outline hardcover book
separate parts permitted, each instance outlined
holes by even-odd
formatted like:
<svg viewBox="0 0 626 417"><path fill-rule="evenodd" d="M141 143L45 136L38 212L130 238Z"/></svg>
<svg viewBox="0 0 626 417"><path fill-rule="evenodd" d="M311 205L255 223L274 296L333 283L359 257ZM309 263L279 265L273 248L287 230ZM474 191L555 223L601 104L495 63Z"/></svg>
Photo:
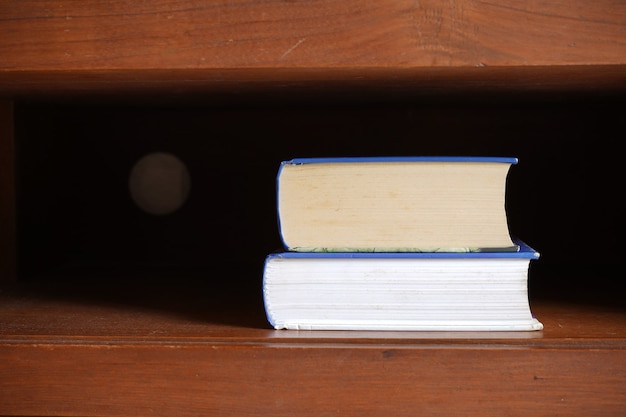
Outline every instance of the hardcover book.
<svg viewBox="0 0 626 417"><path fill-rule="evenodd" d="M280 237L287 250L309 252L428 252L513 251L517 250L510 236L505 204L507 176L511 166L518 163L517 158L503 157L365 157L361 158L299 158L282 162L277 173L277 211Z"/></svg>
<svg viewBox="0 0 626 417"><path fill-rule="evenodd" d="M515 252L476 252L464 253L442 252L392 252L384 253L362 252L279 252L268 255L265 261L263 275L263 296L267 319L275 329L314 330L405 330L428 331L529 331L542 329L543 325L532 315L528 295L528 278L530 261L539 258L539 253L522 242L515 240L519 250Z"/></svg>

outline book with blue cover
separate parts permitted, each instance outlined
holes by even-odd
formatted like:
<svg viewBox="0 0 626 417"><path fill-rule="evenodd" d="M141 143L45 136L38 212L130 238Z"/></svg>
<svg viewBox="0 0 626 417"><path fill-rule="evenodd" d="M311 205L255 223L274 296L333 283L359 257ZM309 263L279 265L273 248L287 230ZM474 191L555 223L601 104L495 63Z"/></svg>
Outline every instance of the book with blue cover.
<svg viewBox="0 0 626 417"><path fill-rule="evenodd" d="M532 315L528 295L529 262L539 258L539 253L520 240L513 240L519 251L485 252L301 252L287 251L272 253L265 260L263 272L263 295L266 314L269 322L275 329L308 330L496 331L526 331L541 330L544 326Z"/></svg>
<svg viewBox="0 0 626 417"><path fill-rule="evenodd" d="M511 166L518 163L517 158L507 157L428 156L424 157L376 157L298 158L281 162L277 176L277 213L280 237L286 250L308 252L456 252L513 251L518 250L511 238L505 204L507 179Z"/></svg>

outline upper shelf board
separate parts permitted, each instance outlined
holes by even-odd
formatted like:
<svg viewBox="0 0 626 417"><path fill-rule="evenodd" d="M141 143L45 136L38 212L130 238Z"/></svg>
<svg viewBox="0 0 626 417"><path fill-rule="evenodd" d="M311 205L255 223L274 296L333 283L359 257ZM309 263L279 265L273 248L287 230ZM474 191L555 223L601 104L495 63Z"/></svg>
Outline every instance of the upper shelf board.
<svg viewBox="0 0 626 417"><path fill-rule="evenodd" d="M284 80L291 82L398 80L401 84L417 80L421 86L429 81L446 83L461 78L463 85L488 85L511 81L526 86L572 83L626 85L626 2L619 0L582 1L560 0L550 2L501 0L488 2L469 0L439 1L429 0L333 1L329 0L309 1L240 0L196 2L185 0L165 0L158 2L115 1L26 0L18 2L3 2L0 6L0 94L7 95L27 91L50 90L73 83L84 89L123 88L137 86L143 89L161 88L162 84L185 88L254 85L270 82L272 86ZM572 74L548 70L556 66L580 68ZM518 75L519 68L541 68Z"/></svg>

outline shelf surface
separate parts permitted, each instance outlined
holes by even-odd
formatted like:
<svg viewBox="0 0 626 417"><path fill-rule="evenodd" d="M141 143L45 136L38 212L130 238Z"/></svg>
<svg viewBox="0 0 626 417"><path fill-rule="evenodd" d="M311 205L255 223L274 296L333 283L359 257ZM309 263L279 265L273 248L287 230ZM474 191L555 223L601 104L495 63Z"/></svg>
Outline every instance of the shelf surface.
<svg viewBox="0 0 626 417"><path fill-rule="evenodd" d="M193 415L197 414L226 415L384 415L423 412L433 415L583 415L616 416L623 412L626 396L626 311L620 304L599 305L543 299L532 302L533 311L546 327L540 332L412 332L288 331L271 329L265 319L260 292L234 289L226 290L193 281L150 282L60 281L45 283L18 283L2 290L0 300L0 415Z"/></svg>
<svg viewBox="0 0 626 417"><path fill-rule="evenodd" d="M249 288L239 291L229 285L214 287L202 281L176 278L166 281L159 277L152 281L130 277L126 283L115 279L87 279L87 283L74 280L67 281L56 279L49 282L18 282L0 294L0 333L3 337L27 340L46 340L51 343L94 338L94 343L103 338L107 344L113 341L140 341L144 343L180 340L182 343L216 341L247 342L264 339L269 328L265 320L260 299Z"/></svg>
<svg viewBox="0 0 626 417"><path fill-rule="evenodd" d="M245 284L238 289L224 285L213 287L200 280L173 279L165 282L158 278L153 282L132 278L127 282L105 280L34 282L21 282L9 285L0 294L0 342L68 344L80 340L92 344L130 343L233 344L333 343L384 345L390 343L416 346L443 343L465 346L482 345L487 340L490 344L531 348L584 348L589 347L626 349L626 307L615 302L600 304L585 299L581 301L544 299L533 300L532 311L546 327L541 332L419 332L371 331L277 331L271 328L265 317L260 289L255 291Z"/></svg>

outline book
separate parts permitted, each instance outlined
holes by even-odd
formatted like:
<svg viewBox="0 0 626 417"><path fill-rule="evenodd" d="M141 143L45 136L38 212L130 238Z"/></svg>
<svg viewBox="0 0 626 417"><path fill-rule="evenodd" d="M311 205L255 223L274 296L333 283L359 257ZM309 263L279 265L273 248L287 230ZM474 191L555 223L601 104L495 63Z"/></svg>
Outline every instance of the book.
<svg viewBox="0 0 626 417"><path fill-rule="evenodd" d="M543 329L543 325L532 315L528 294L529 262L539 258L539 253L521 241L515 240L519 251L458 253L452 252L304 252L282 251L269 254L265 259L262 285L265 310L269 322L275 329L314 330L483 331L530 331Z"/></svg>
<svg viewBox="0 0 626 417"><path fill-rule="evenodd" d="M277 213L280 237L285 248L291 251L314 252L420 252L451 251L456 252L517 250L510 235L505 204L507 176L511 166L518 163L517 157L453 157L361 157L339 158L298 158L281 162L276 179Z"/></svg>

